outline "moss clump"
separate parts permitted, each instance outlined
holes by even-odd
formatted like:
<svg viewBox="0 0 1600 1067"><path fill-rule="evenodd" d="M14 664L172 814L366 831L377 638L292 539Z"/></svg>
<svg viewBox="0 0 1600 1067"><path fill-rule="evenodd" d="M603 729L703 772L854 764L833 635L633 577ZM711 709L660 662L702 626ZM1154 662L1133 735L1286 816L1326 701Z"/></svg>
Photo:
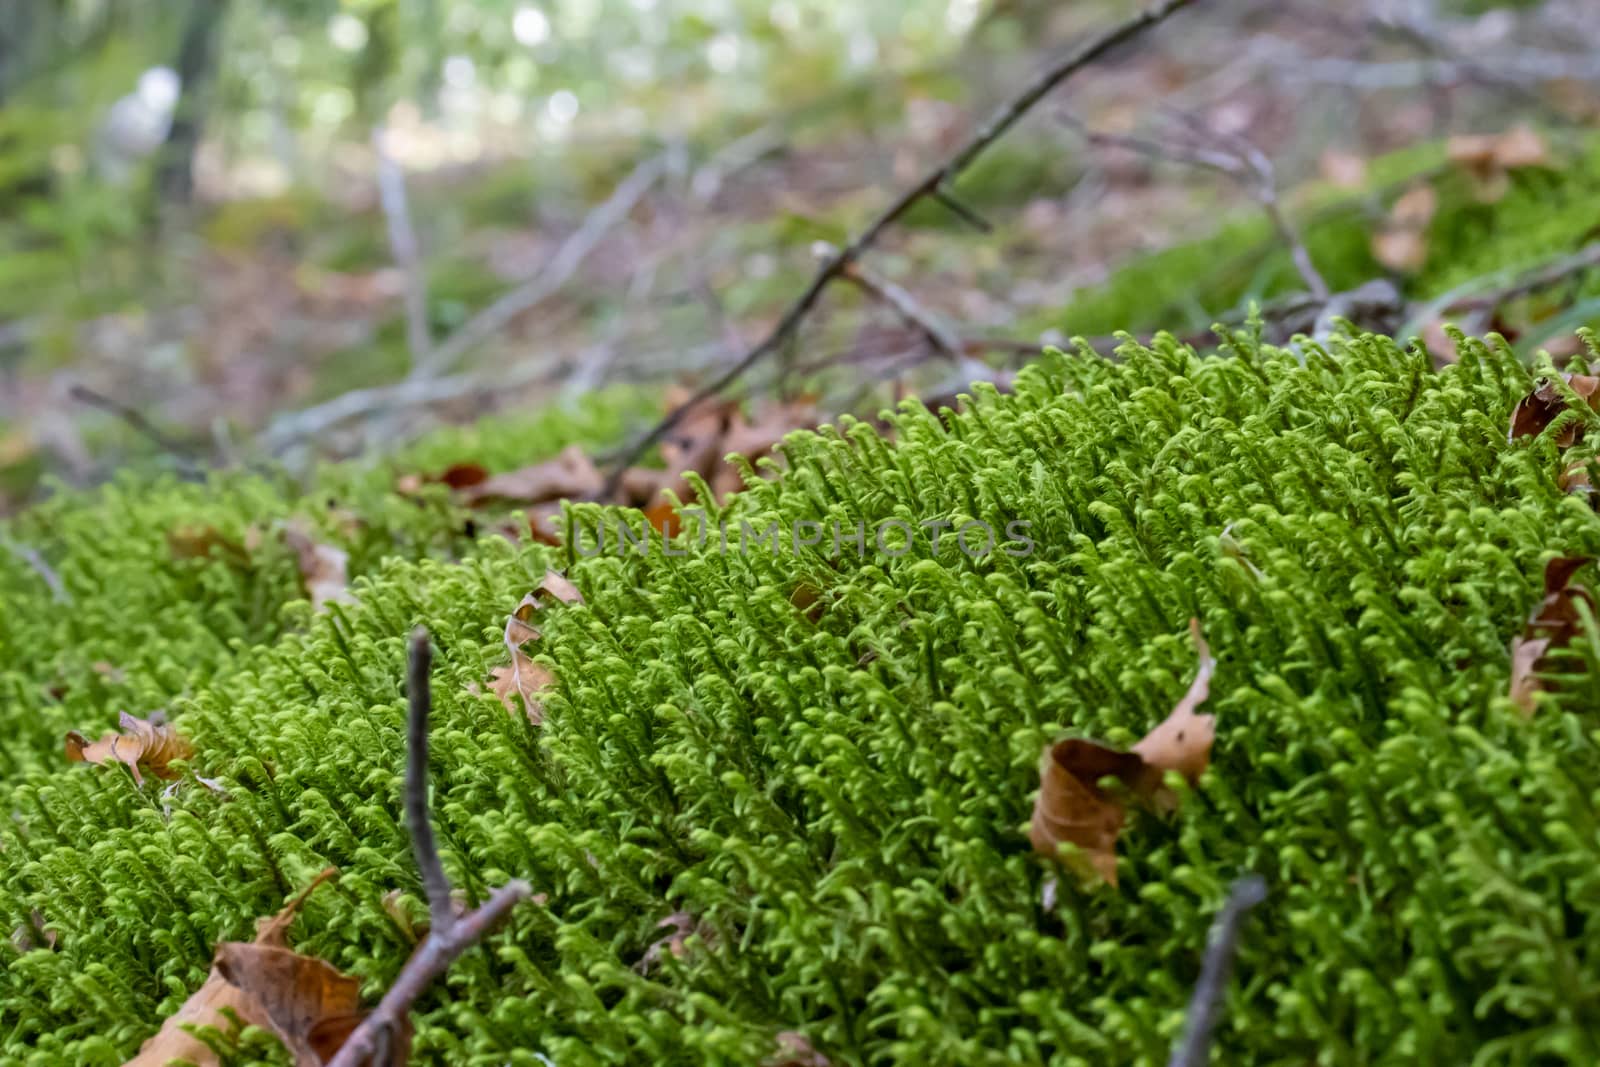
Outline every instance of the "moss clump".
<svg viewBox="0 0 1600 1067"><path fill-rule="evenodd" d="M1312 188L1295 209L1309 254L1334 291L1348 290L1384 272L1371 255L1370 240L1391 200L1414 182L1429 181L1439 194L1439 207L1427 232L1427 260L1414 276L1402 279L1406 293L1419 301L1432 298L1469 279L1535 265L1591 240L1600 224L1600 142L1586 137L1575 146L1557 148L1553 167L1513 171L1506 194L1494 203L1479 202L1470 177L1445 165L1443 144L1426 145L1372 161L1369 191L1356 195ZM1247 306L1305 289L1280 238L1259 211L1248 210L1207 236L1139 257L1117 269L1107 280L1076 295L1068 306L1035 318L1033 328L1063 330L1072 336L1097 336L1124 329L1139 331L1179 324L1196 331ZM1600 311L1588 300L1566 329L1600 321ZM1577 294L1563 293L1567 300L1600 296L1600 281L1589 281Z"/></svg>
<svg viewBox="0 0 1600 1067"><path fill-rule="evenodd" d="M36 765L11 775L0 857L0 921L16 926L38 908L61 941L11 960L0 980L0 1061L118 1063L203 979L215 940L240 936L327 863L344 876L308 903L296 945L362 977L375 997L411 949L381 898L394 887L420 919L420 889L400 822L404 635L421 621L436 635L435 800L447 868L474 894L517 875L545 893L418 1006L418 1063L761 1063L783 1030L800 1030L836 1063L1162 1063L1179 1028L1210 918L1237 872L1260 871L1272 889L1245 938L1218 1054L1224 1062L1594 1062L1600 1027L1600 844L1594 813L1600 758L1585 691L1571 688L1524 722L1506 700L1509 638L1520 631L1548 555L1600 554L1600 518L1559 489L1552 441L1506 442L1507 414L1531 378L1506 350L1468 343L1460 363L1435 374L1426 357L1371 336L1296 357L1239 339L1228 356L1204 359L1169 342L1124 348L1121 364L1059 354L1028 370L1009 399L986 393L949 421L907 408L890 444L859 424L789 438L785 478L755 486L713 522L818 522L1031 521L1032 554L967 556L949 540L894 556L823 545L742 554L689 546L685 556L565 553L489 540L464 561L382 559L356 585L357 602L308 621L291 610L259 631L231 619L246 591L232 584L141 589L116 539L72 543L71 587L110 631L111 605L186 596L189 612L218 614L231 657L204 651L200 623L127 641L166 644L185 671L154 677L198 751L190 767L227 790L137 788L117 769ZM1040 748L1068 728L1124 744L1164 716L1193 670L1189 617L1198 617L1219 660L1211 704L1219 726L1212 767L1172 820L1135 816L1119 842L1121 885L1040 901L1048 870L1024 838ZM466 688L499 660L502 617L551 565L568 567L588 602L549 613L537 651L561 679L536 729ZM72 633L6 630L6 686L24 689ZM640 966L663 918L684 910L699 928L683 953ZM7 623L52 610L28 575L6 564ZM1589 625L1578 657L1600 671L1600 635ZM580 528L609 514L578 508Z"/></svg>

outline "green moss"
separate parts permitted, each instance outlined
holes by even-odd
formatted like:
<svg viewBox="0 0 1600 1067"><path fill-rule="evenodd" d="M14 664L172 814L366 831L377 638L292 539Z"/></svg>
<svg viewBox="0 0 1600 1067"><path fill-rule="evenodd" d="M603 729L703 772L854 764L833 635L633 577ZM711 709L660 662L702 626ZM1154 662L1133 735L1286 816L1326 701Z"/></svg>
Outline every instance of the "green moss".
<svg viewBox="0 0 1600 1067"><path fill-rule="evenodd" d="M418 1004L417 1063L760 1063L782 1030L800 1029L836 1063L1162 1063L1179 1029L1210 919L1238 871L1260 871L1272 889L1242 940L1237 987L1219 1029L1219 1063L1593 1063L1600 1023L1600 843L1594 811L1600 761L1587 691L1574 687L1524 721L1507 702L1508 656L1550 554L1600 554L1600 518L1556 487L1552 440L1506 442L1508 410L1532 383L1511 353L1474 344L1444 372L1381 338L1364 338L1296 357L1241 341L1218 359L1173 346L1125 347L1121 364L1056 354L947 422L908 406L891 445L861 424L790 436L784 479L757 485L718 517L733 522L1032 521L1033 554L967 558L949 541L895 557L825 549L586 558L488 540L457 564L406 549L364 566L355 602L316 618L284 606L257 625L245 611L252 586L208 563L186 578L128 546L159 524L154 505L128 489L33 519L70 549L60 564L83 617L69 622L28 570L0 556L5 685L21 693L53 658L91 654L156 661L127 704L169 703L198 748L192 767L228 790L137 788L117 770L39 762L7 771L9 819L0 830L0 921L15 925L34 907L61 933L59 950L14 957L0 979L0 1061L118 1063L202 980L216 939L241 936L327 863L344 874L307 904L296 945L359 975L376 998L411 949L381 904L390 889L421 893L400 818L404 634L421 621L436 637L435 796L447 869L473 893L516 875L546 893ZM1066 729L1126 742L1164 716L1193 673L1189 617L1198 617L1220 662L1212 690L1219 731L1210 770L1169 821L1138 814L1123 832L1119 888L1064 889L1054 912L1040 904L1048 868L1024 838L1041 747ZM538 729L467 689L499 660L502 617L551 565L569 567L587 602L550 613L538 651L560 678ZM636 969L662 918L684 909L707 931L683 957ZM239 526L267 505L216 487L183 498ZM103 722L118 702L87 694L51 724ZM1591 625L1577 659L1600 671L1600 636ZM96 550L86 527L120 514L133 532L106 529ZM790 603L799 583L820 591L820 615ZM6 708L25 721L39 700Z"/></svg>
<svg viewBox="0 0 1600 1067"><path fill-rule="evenodd" d="M1538 264L1590 241L1600 225L1600 142L1587 137L1575 145L1557 147L1558 167L1512 173L1509 193L1494 203L1480 203L1466 175L1442 168L1443 145L1425 145L1373 161L1369 169L1369 191L1354 196L1329 189L1308 189L1291 210L1301 220L1304 240L1314 262L1335 291L1347 290L1384 273L1370 254L1370 240L1388 203L1413 181L1429 180L1439 193L1439 207L1427 233L1428 258L1414 277L1401 279L1407 296L1421 301L1436 296L1463 282L1503 268ZM1058 329L1070 336L1098 336L1125 329L1137 332L1178 324L1187 330L1203 330L1216 320L1260 302L1305 288L1279 238L1261 213L1248 210L1205 237L1139 257L1117 269L1105 282L1077 294L1068 306L1037 317L1027 325L1034 330ZM1592 306L1564 326L1569 330L1597 319ZM1585 283L1580 298L1600 297L1600 278Z"/></svg>

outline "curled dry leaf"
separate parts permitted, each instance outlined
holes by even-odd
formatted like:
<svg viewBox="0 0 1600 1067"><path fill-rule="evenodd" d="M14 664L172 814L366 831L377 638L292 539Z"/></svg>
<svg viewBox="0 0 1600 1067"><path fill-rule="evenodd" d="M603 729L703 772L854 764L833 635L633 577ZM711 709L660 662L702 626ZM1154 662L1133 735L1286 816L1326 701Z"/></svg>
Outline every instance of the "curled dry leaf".
<svg viewBox="0 0 1600 1067"><path fill-rule="evenodd" d="M1215 662L1195 620L1190 623L1199 658L1199 668L1191 686L1169 715L1126 753L1091 741L1069 738L1046 748L1041 761L1041 786L1035 801L1029 836L1036 852L1058 859L1062 843L1074 845L1079 851L1071 863L1081 876L1098 876L1114 886L1117 882L1115 847L1126 817L1122 798L1099 785L1104 779L1115 779L1137 799L1164 813L1175 809L1178 799L1164 783L1165 772L1176 771L1193 782L1206 770L1215 734L1215 715L1197 713L1197 707L1207 699Z"/></svg>
<svg viewBox="0 0 1600 1067"><path fill-rule="evenodd" d="M140 719L124 711L118 716L122 732L108 731L97 741L90 743L78 732L69 730L64 740L67 761L100 764L117 762L127 765L137 784L143 785L141 766L160 778L175 779L179 775L168 766L174 760L187 759L194 754L191 744L167 722L162 712L153 712L149 719Z"/></svg>
<svg viewBox="0 0 1600 1067"><path fill-rule="evenodd" d="M1518 402L1511 415L1508 440L1541 434L1568 406L1568 400L1553 380L1547 378L1540 380L1533 392ZM1579 398L1586 402L1591 410L1600 410L1600 377L1574 374L1562 375L1563 380ZM1555 442L1558 448L1565 449L1576 443L1582 436L1584 427L1573 422L1562 429Z"/></svg>
<svg viewBox="0 0 1600 1067"><path fill-rule="evenodd" d="M308 526L298 521L292 521L284 527L283 535L285 543L296 555L299 570L307 595L315 610L320 610L332 601L348 601L351 597L348 588L348 553L334 546L315 541Z"/></svg>
<svg viewBox="0 0 1600 1067"><path fill-rule="evenodd" d="M1472 181L1477 198L1482 202L1497 202L1511 189L1508 172L1519 169L1549 166L1551 162L1548 146L1543 136L1523 123L1497 135L1456 135L1447 140L1447 155L1450 161L1468 174Z"/></svg>
<svg viewBox="0 0 1600 1067"><path fill-rule="evenodd" d="M438 472L424 474L412 473L403 475L396 479L396 491L402 495L411 496L417 495L426 485L444 485L451 489L460 490L479 485L490 478L490 472L480 464L468 462L454 464Z"/></svg>
<svg viewBox="0 0 1600 1067"><path fill-rule="evenodd" d="M552 600L565 604L582 604L582 594L571 581L555 571L547 571L539 585L522 599L505 623L504 639L511 663L491 670L491 689L511 715L518 713L514 697L521 696L523 712L534 726L542 724L544 711L536 695L556 681L553 673L537 663L521 647L541 636L530 620Z"/></svg>
<svg viewBox="0 0 1600 1067"><path fill-rule="evenodd" d="M1371 241L1374 258L1386 268L1400 272L1415 272L1425 264L1427 257L1427 230L1437 209L1437 195L1432 186L1424 183L1415 186L1399 197Z"/></svg>
<svg viewBox="0 0 1600 1067"><path fill-rule="evenodd" d="M1592 560L1588 557L1558 557L1547 562L1544 574L1544 595L1525 626L1522 635L1510 645L1511 665L1510 697L1514 705L1527 717L1535 711L1537 694L1551 687L1541 675L1549 673L1553 666L1549 658L1552 652L1568 647L1581 631L1580 602L1586 604L1593 615L1596 607L1594 599L1587 589L1569 584L1577 571Z"/></svg>
<svg viewBox="0 0 1600 1067"><path fill-rule="evenodd" d="M325 961L293 952L287 946L287 931L310 893L337 872L329 867L275 916L258 921L256 938L251 942L219 942L211 971L203 985L142 1045L138 1054L124 1067L159 1067L173 1060L187 1061L200 1067L214 1067L220 1063L217 1053L187 1029L207 1026L231 1034L237 1023L271 1030L293 1054L296 1067L320 1067L336 1052L359 1021L359 979L340 973ZM410 1031L397 1035L392 1063L404 1065L409 1055Z"/></svg>

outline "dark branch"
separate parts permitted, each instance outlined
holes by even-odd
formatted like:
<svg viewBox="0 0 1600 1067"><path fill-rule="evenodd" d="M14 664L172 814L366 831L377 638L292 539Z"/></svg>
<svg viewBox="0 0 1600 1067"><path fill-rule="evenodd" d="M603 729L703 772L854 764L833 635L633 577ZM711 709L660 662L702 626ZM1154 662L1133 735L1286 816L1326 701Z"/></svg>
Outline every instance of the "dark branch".
<svg viewBox="0 0 1600 1067"><path fill-rule="evenodd" d="M429 742L431 646L427 630L419 626L410 638L407 679L408 701L408 758L405 788L405 807L408 827L429 905L432 930L443 933L448 931L455 918L450 897L450 884L438 852L431 824L429 800Z"/></svg>
<svg viewBox="0 0 1600 1067"><path fill-rule="evenodd" d="M457 920L452 909L451 888L436 850L428 801L428 720L431 707L429 675L431 655L428 631L420 627L411 635L408 660L408 753L405 802L408 826L429 901L432 922L428 933L379 1004L348 1037L327 1067L376 1067L389 1063L389 1051L405 1032L407 1015L415 1001L461 954L481 941L517 903L530 896L532 888L523 880L513 880L495 890L483 905Z"/></svg>
<svg viewBox="0 0 1600 1067"><path fill-rule="evenodd" d="M861 263L852 263L841 272L841 277L888 307L904 322L923 335L932 347L950 359L960 359L965 349L965 344L949 327L921 305L909 292L889 279L881 277ZM831 246L822 243L823 250L831 251Z"/></svg>
<svg viewBox="0 0 1600 1067"><path fill-rule="evenodd" d="M126 423L135 431L188 467L197 470L203 465L194 447L166 434L141 412L82 384L74 383L68 389L69 398L112 414Z"/></svg>
<svg viewBox="0 0 1600 1067"><path fill-rule="evenodd" d="M1161 0L1150 7L1088 41L1043 70L999 109L950 157L905 191L851 242L824 261L808 285L768 334L732 365L669 412L625 452L609 476L600 496L607 499L614 497L626 469L674 429L689 412L720 393L762 359L780 349L816 305L827 286L921 200L938 194L1049 92L1106 53L1161 22L1195 0Z"/></svg>
<svg viewBox="0 0 1600 1067"><path fill-rule="evenodd" d="M1229 896L1212 925L1200 976L1191 999L1185 1031L1173 1051L1167 1067L1204 1067L1209 1057L1212 1031L1222 1004L1244 915L1267 897L1266 883L1259 875L1249 874L1236 880L1231 887Z"/></svg>

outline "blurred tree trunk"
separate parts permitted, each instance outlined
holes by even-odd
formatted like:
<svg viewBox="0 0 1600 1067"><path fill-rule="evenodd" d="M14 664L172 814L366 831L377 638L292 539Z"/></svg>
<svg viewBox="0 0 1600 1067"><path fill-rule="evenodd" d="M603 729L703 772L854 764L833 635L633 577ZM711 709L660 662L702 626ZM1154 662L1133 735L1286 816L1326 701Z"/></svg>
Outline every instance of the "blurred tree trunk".
<svg viewBox="0 0 1600 1067"><path fill-rule="evenodd" d="M190 202L194 189L194 157L202 136L214 78L218 65L221 34L226 12L226 0L193 0L186 18L175 69L180 78L181 92L172 124L161 152L155 187L165 203L181 205Z"/></svg>
<svg viewBox="0 0 1600 1067"><path fill-rule="evenodd" d="M49 10L43 9L33 0L0 0L0 105L6 101L12 91L23 82L35 63L34 51L37 37L48 31Z"/></svg>

